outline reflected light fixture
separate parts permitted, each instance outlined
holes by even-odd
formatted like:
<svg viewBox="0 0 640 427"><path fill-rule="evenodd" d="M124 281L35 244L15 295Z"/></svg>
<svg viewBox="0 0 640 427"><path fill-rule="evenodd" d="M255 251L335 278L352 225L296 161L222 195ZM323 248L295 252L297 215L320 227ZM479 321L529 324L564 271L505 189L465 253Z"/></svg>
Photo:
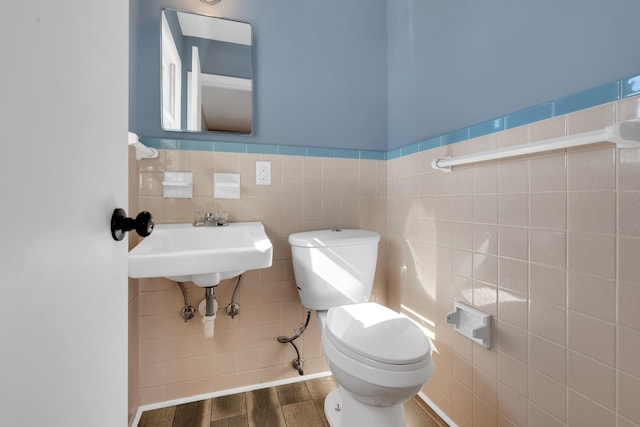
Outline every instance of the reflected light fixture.
<svg viewBox="0 0 640 427"><path fill-rule="evenodd" d="M222 0L199 0L203 3L210 5L214 5L220 2Z"/></svg>

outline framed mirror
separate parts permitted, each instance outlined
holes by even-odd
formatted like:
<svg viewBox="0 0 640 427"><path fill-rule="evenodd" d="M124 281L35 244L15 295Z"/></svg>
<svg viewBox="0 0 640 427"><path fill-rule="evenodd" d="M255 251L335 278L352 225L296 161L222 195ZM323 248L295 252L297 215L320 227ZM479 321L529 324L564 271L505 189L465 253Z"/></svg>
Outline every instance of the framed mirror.
<svg viewBox="0 0 640 427"><path fill-rule="evenodd" d="M243 134L251 134L253 109L252 70L252 30L250 24L170 9L162 9L161 14L161 80L162 128L169 131L224 132Z"/></svg>

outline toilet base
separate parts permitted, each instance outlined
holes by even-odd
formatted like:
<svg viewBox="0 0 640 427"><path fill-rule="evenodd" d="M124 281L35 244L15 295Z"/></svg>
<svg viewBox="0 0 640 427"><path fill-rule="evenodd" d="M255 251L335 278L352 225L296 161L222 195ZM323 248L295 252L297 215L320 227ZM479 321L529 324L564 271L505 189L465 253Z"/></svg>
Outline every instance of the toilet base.
<svg viewBox="0 0 640 427"><path fill-rule="evenodd" d="M374 406L365 404L352 397L349 393L339 386L338 388L329 393L326 397L324 405L324 411L327 419L331 427L365 426L370 427L405 427L404 408L402 403L390 406L382 407Z"/></svg>

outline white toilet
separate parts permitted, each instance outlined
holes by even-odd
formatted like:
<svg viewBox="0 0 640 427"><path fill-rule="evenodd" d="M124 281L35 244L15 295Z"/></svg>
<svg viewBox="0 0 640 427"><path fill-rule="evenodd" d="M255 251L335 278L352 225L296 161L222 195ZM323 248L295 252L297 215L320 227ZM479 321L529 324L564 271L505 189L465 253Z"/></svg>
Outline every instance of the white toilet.
<svg viewBox="0 0 640 427"><path fill-rule="evenodd" d="M325 401L325 413L331 426L405 427L403 403L417 393L431 376L434 370L428 338L415 323L396 312L378 304L368 302L372 290L377 258L379 234L369 231L348 229L340 230L335 229L296 233L289 236L297 288L303 305L308 309L314 309L320 326L324 353L339 387L328 395Z"/></svg>

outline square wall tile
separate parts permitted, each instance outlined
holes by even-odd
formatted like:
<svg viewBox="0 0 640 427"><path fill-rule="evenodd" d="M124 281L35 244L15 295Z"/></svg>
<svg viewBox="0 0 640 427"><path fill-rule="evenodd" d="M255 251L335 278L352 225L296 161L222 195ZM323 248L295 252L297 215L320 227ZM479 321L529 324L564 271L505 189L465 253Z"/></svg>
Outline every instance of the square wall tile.
<svg viewBox="0 0 640 427"><path fill-rule="evenodd" d="M497 408L498 401L497 382L496 378L489 375L477 367L473 367L473 393L481 398L490 405Z"/></svg>
<svg viewBox="0 0 640 427"><path fill-rule="evenodd" d="M533 263L541 264L557 268L567 268L566 256L567 252L566 247L566 234L563 232L536 230L531 229L530 232L530 261Z"/></svg>
<svg viewBox="0 0 640 427"><path fill-rule="evenodd" d="M640 284L640 264L638 261L638 255L640 252L640 239L623 237L619 237L619 250L618 259L619 275L618 279L624 281Z"/></svg>
<svg viewBox="0 0 640 427"><path fill-rule="evenodd" d="M572 351L568 351L568 386L575 391L612 410L616 409L616 377L615 368L606 365Z"/></svg>
<svg viewBox="0 0 640 427"><path fill-rule="evenodd" d="M615 190L616 181L615 176L615 168L616 152L615 148L606 148L571 151L568 154L568 191L598 191Z"/></svg>
<svg viewBox="0 0 640 427"><path fill-rule="evenodd" d="M461 356L454 352L451 359L452 363L452 375L455 380L467 388L471 389L473 385L473 370L471 362L467 359Z"/></svg>
<svg viewBox="0 0 640 427"><path fill-rule="evenodd" d="M497 285L498 263L498 258L494 256L479 254L473 254L473 278L476 280L495 285Z"/></svg>
<svg viewBox="0 0 640 427"><path fill-rule="evenodd" d="M452 383L452 404L456 407L465 415L470 418L472 417L473 405L473 392L465 386L454 380Z"/></svg>
<svg viewBox="0 0 640 427"><path fill-rule="evenodd" d="M618 120L622 121L627 120L631 120L640 117L640 97L635 96L628 99L623 100L618 103Z"/></svg>
<svg viewBox="0 0 640 427"><path fill-rule="evenodd" d="M616 356L616 329L615 324L574 312L570 310L568 314L568 348L582 355L587 356L613 367L615 366Z"/></svg>
<svg viewBox="0 0 640 427"><path fill-rule="evenodd" d="M503 225L526 227L529 225L529 198L528 194L500 194L498 200L498 224Z"/></svg>
<svg viewBox="0 0 640 427"><path fill-rule="evenodd" d="M473 223L473 251L479 253L497 255L498 251L498 227L494 225L479 224Z"/></svg>
<svg viewBox="0 0 640 427"><path fill-rule="evenodd" d="M496 426L498 421L498 414L496 409L492 406L483 400L478 396L474 394L473 399L473 405L474 425L480 427L489 427Z"/></svg>
<svg viewBox="0 0 640 427"><path fill-rule="evenodd" d="M566 296L567 291L566 276L566 270L554 268L542 265L530 264L530 299L536 301L542 301L565 309L567 301Z"/></svg>
<svg viewBox="0 0 640 427"><path fill-rule="evenodd" d="M615 413L612 411L585 397L569 389L568 398L568 421L570 426L592 427L611 426L615 426Z"/></svg>
<svg viewBox="0 0 640 427"><path fill-rule="evenodd" d="M553 193L530 193L530 228L541 229L565 230L567 226L567 197L566 193L557 192Z"/></svg>
<svg viewBox="0 0 640 427"><path fill-rule="evenodd" d="M532 300L529 305L530 325L529 331L541 337L561 345L566 345L566 332L567 328L566 315L566 310L562 307Z"/></svg>
<svg viewBox="0 0 640 427"><path fill-rule="evenodd" d="M640 331L623 327L618 327L618 368L622 371L640 378Z"/></svg>
<svg viewBox="0 0 640 427"><path fill-rule="evenodd" d="M498 196L495 194L491 195L473 195L473 219L475 223L493 224L497 224L498 218Z"/></svg>
<svg viewBox="0 0 640 427"><path fill-rule="evenodd" d="M475 166L473 169L473 190L474 194L494 194L498 192L498 170L494 164L485 164L487 165Z"/></svg>
<svg viewBox="0 0 640 427"><path fill-rule="evenodd" d="M608 279L615 279L616 273L616 237L612 235L608 235L581 233L569 233L568 240L568 266L569 270L584 274L593 275Z"/></svg>
<svg viewBox="0 0 640 427"><path fill-rule="evenodd" d="M616 110L616 103L609 103L602 105L577 111L567 115L567 134L574 134L596 130L600 130L615 122ZM615 89L614 87L610 87L609 92Z"/></svg>
<svg viewBox="0 0 640 427"><path fill-rule="evenodd" d="M528 401L520 395L508 387L500 383L498 391L501 421L499 425L503 425L504 416L506 416L513 426L522 426L527 425L529 417L528 416Z"/></svg>
<svg viewBox="0 0 640 427"><path fill-rule="evenodd" d="M568 307L575 311L607 321L611 322L615 322L616 296L616 284L615 280L602 278L573 272L569 272L568 279Z"/></svg>
<svg viewBox="0 0 640 427"><path fill-rule="evenodd" d="M534 369L530 369L529 386L529 394L531 402L533 403L558 419L562 421L566 420L567 409L566 386L539 372Z"/></svg>
<svg viewBox="0 0 640 427"><path fill-rule="evenodd" d="M630 149L623 149L619 150L618 161L619 188L625 190L640 190L640 148L634 148Z"/></svg>
<svg viewBox="0 0 640 427"><path fill-rule="evenodd" d="M498 285L499 289L507 289L518 292L523 295L529 295L528 270L528 263L524 261L520 260L500 257L498 260Z"/></svg>
<svg viewBox="0 0 640 427"><path fill-rule="evenodd" d="M527 228L517 227L501 226L499 229L499 237L498 252L501 257L511 258L526 261L529 259L529 232Z"/></svg>
<svg viewBox="0 0 640 427"><path fill-rule="evenodd" d="M498 165L498 186L500 194L511 193L525 193L529 191L529 165L527 159L520 159L518 160L508 160L500 161Z"/></svg>
<svg viewBox="0 0 640 427"><path fill-rule="evenodd" d="M497 364L498 366L498 352L494 349L486 349L478 345L473 345L473 362L474 366L478 367L488 374L496 378L498 377Z"/></svg>
<svg viewBox="0 0 640 427"><path fill-rule="evenodd" d="M640 238L640 215L636 214L640 211L640 191L620 191L618 194L618 218L619 234L624 236Z"/></svg>
<svg viewBox="0 0 640 427"><path fill-rule="evenodd" d="M615 234L616 230L616 191L592 191L590 192L570 192L567 194L568 226L568 231L575 231L593 233Z"/></svg>
<svg viewBox="0 0 640 427"><path fill-rule="evenodd" d="M451 180L452 184L452 195L469 195L473 194L473 187L474 183L473 168L471 167L460 167L451 172L452 176Z"/></svg>
<svg viewBox="0 0 640 427"><path fill-rule="evenodd" d="M530 402L529 408L530 420L530 426L551 427L566 427L565 423L557 419L534 404Z"/></svg>
<svg viewBox="0 0 640 427"><path fill-rule="evenodd" d="M640 423L640 405L638 405L638 396L640 396L640 379L623 373L618 373L618 386L619 406L618 410L621 415L637 423Z"/></svg>
<svg viewBox="0 0 640 427"><path fill-rule="evenodd" d="M530 157L530 192L553 192L557 191L564 192L567 188L567 162L566 153L561 153L557 154L538 155Z"/></svg>
<svg viewBox="0 0 640 427"><path fill-rule="evenodd" d="M526 330L528 326L528 300L525 294L510 291L503 289L498 289L498 316L501 320Z"/></svg>
<svg viewBox="0 0 640 427"><path fill-rule="evenodd" d="M473 220L473 201L472 196L466 195L468 196L453 196L451 200L452 206L451 217L452 221L461 222L467 222L471 223Z"/></svg>
<svg viewBox="0 0 640 427"><path fill-rule="evenodd" d="M522 396L528 397L528 366L524 363L501 352L498 352L498 374L500 383L507 385L513 390Z"/></svg>
<svg viewBox="0 0 640 427"><path fill-rule="evenodd" d="M533 334L529 334L530 360L530 368L534 368L549 377L561 384L566 384L566 351L565 347L544 339Z"/></svg>
<svg viewBox="0 0 640 427"><path fill-rule="evenodd" d="M497 346L499 350L523 363L527 364L529 359L528 354L528 334L525 330L512 326L505 322L498 320L496 323L496 336Z"/></svg>
<svg viewBox="0 0 640 427"><path fill-rule="evenodd" d="M534 142L561 137L566 135L566 116L560 116L533 123L529 125L529 138L530 142Z"/></svg>

